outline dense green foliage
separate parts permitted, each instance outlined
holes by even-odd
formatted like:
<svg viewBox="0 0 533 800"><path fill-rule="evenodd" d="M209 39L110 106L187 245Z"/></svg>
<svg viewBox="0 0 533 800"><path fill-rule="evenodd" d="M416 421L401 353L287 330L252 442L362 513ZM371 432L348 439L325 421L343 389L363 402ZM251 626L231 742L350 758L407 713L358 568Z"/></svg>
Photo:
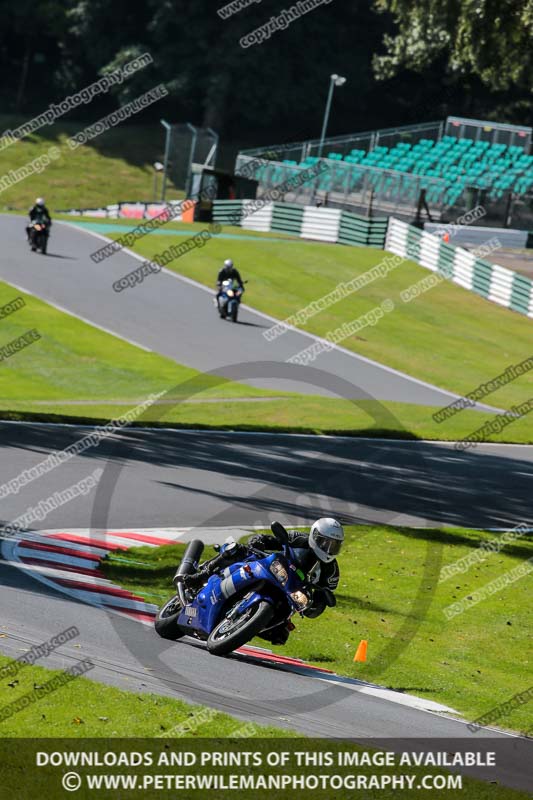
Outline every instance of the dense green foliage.
<svg viewBox="0 0 533 800"><path fill-rule="evenodd" d="M376 0L377 9L392 12L400 29L396 36L386 36L387 55L375 59L377 70L383 77L393 75L400 67L424 68L433 63L440 55L445 54L452 69L463 74L473 72L492 88L506 90L518 84L530 91L533 84L533 3L529 0L471 0L423 0Z"/></svg>
<svg viewBox="0 0 533 800"><path fill-rule="evenodd" d="M288 7L275 0L256 2L225 20L217 12L224 0L144 0L134 5L123 0L110 4L104 0L20 0L16 4L0 0L2 27L0 35L0 68L4 78L0 92L3 110L26 119L96 80L100 75L148 50L155 62L92 102L66 115L71 119L93 120L163 81L170 95L141 114L143 120L158 120L162 115L172 121L211 125L227 138L250 144L313 137L319 134L330 72L340 72L349 82L336 93L330 130L331 134L440 118L450 113L527 123L531 110L531 0L440 2L433 0L365 0L357 3L340 0L322 4L257 46L242 48L238 40Z"/></svg>

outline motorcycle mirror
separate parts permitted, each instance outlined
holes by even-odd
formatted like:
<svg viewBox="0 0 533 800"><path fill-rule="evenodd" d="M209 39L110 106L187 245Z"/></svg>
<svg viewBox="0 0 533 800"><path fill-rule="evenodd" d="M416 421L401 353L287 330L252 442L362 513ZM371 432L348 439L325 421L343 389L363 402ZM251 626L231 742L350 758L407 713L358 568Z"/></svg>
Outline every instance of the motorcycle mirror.
<svg viewBox="0 0 533 800"><path fill-rule="evenodd" d="M289 540L288 534L286 530L282 524L278 521L274 521L271 525L271 530L274 535L279 542L283 545L287 545Z"/></svg>

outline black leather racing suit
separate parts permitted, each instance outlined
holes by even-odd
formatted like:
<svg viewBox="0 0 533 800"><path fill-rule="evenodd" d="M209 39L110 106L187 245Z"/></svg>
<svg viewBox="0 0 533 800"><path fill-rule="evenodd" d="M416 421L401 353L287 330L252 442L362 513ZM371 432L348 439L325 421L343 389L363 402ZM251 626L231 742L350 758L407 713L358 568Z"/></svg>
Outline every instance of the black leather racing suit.
<svg viewBox="0 0 533 800"><path fill-rule="evenodd" d="M310 577L313 588L313 602L303 613L306 617L315 618L321 615L327 606L324 589L334 592L338 586L340 575L338 563L336 559L326 563L318 560L309 545L309 534L292 531L288 531L289 543L295 552L302 570ZM281 549L278 541L275 537L268 534L259 534L248 540L251 546L261 550L270 551L277 551Z"/></svg>
<svg viewBox="0 0 533 800"><path fill-rule="evenodd" d="M46 206L42 205L43 206L34 205L29 211L29 216L31 221L33 221L37 218L44 217L51 221L51 217L49 212Z"/></svg>
<svg viewBox="0 0 533 800"><path fill-rule="evenodd" d="M243 282L239 272L235 267L228 268L226 267L222 267L218 274L217 279L217 293L216 297L217 301L221 293L221 288L223 280L234 280L242 290L243 286Z"/></svg>
<svg viewBox="0 0 533 800"><path fill-rule="evenodd" d="M46 206L42 206L34 205L29 211L29 216L30 222L38 221L46 224L46 234L48 237L51 223L51 219L50 214ZM28 241L29 239L30 225L26 225L26 230Z"/></svg>

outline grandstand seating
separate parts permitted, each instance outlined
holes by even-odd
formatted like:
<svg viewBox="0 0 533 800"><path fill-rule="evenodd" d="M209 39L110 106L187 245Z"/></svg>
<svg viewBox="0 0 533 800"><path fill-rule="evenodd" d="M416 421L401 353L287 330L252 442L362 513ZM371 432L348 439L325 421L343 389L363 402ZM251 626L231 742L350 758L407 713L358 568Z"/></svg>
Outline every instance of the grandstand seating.
<svg viewBox="0 0 533 800"><path fill-rule="evenodd" d="M451 205L458 200L467 187L487 190L489 200L499 200L508 190L522 195L533 189L533 155L527 155L522 147L444 136L439 140L421 139L413 144L399 141L393 147L377 146L370 150L353 149L347 154L330 152L325 156L330 160L340 162L346 167L374 167L389 171L384 181L382 173L370 171L370 185L379 185L381 192L398 188L403 180L408 187L408 174L441 179L437 181L427 181L429 202L433 200ZM354 191L363 176L363 171L348 168L343 182L345 190ZM317 157L309 157L300 163L288 160L282 163L287 166L310 166L317 161ZM327 182L328 178L324 177L324 189L328 189Z"/></svg>

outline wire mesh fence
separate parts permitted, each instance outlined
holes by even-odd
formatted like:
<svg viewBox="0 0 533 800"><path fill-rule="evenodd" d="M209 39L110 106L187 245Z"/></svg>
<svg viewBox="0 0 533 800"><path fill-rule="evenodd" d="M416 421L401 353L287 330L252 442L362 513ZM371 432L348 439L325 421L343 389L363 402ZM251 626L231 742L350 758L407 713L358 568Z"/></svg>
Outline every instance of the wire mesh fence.
<svg viewBox="0 0 533 800"><path fill-rule="evenodd" d="M218 134L210 128L195 127L189 123L166 125L166 133L165 164L167 177L171 180L177 189L188 191L190 184L190 178L193 163L205 164L211 167L215 165L219 139Z"/></svg>

